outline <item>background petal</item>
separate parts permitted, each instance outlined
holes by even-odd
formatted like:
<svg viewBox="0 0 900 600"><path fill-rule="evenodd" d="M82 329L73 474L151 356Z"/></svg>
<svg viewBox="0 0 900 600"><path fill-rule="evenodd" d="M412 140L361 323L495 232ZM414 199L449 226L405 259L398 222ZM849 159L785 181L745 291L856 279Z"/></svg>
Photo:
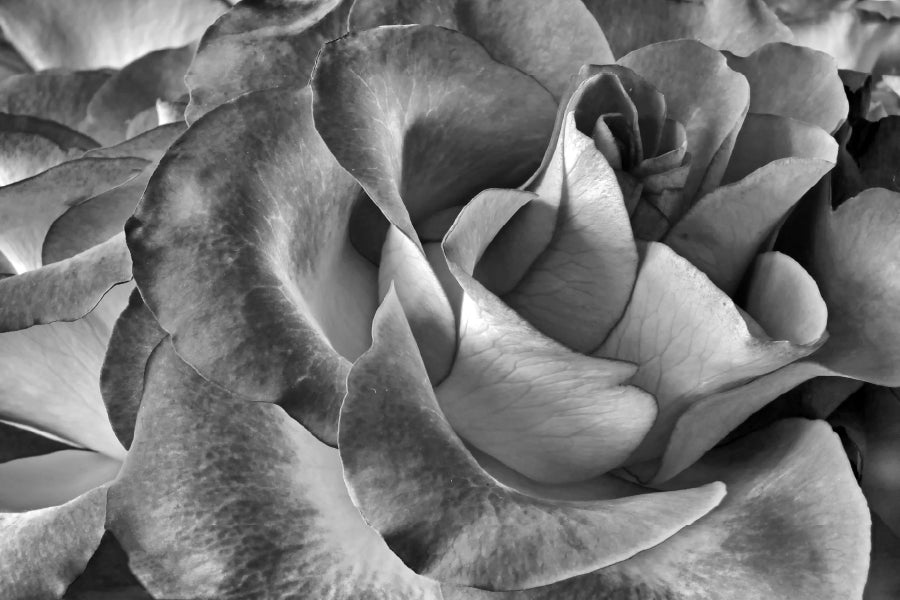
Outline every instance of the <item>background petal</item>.
<svg viewBox="0 0 900 600"><path fill-rule="evenodd" d="M79 157L86 151L100 146L97 142L86 136L57 123L34 117L19 115L11 115L0 113L0 186L5 186L40 173L49 168L73 158Z"/></svg>
<svg viewBox="0 0 900 600"><path fill-rule="evenodd" d="M72 71L64 69L52 69L44 71L13 76L3 80L0 86L0 111L11 114L28 115L57 122L70 128L77 130L87 114L88 106L95 93L114 74L110 68L90 71Z"/></svg>

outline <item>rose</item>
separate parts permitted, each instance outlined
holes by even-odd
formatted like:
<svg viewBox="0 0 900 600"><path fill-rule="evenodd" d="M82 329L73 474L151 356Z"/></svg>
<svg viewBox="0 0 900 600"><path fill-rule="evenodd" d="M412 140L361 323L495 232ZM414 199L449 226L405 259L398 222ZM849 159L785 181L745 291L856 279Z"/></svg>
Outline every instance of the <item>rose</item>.
<svg viewBox="0 0 900 600"><path fill-rule="evenodd" d="M499 588L551 582L589 568L570 555L564 564L547 561L547 572L526 575L522 554L547 552L552 545L535 544L519 555L500 544L503 559L517 560L508 573L467 558L470 504L462 503L462 517L440 504L453 480L476 481L499 495L501 489L472 461L431 399L425 369L439 382L444 374L441 313L452 307L426 266L427 251L408 235L413 223L438 227L442 215L414 202L420 193L451 203L455 178L428 173L430 189L415 178L430 164L420 153L392 154L391 139L403 139L407 148L440 148L445 168L458 159L480 176L496 165L527 163L520 157L487 152L474 162L443 129L442 144L425 144L427 128L380 136L366 130L389 122L422 123L403 111L418 108L419 96L403 110L388 103L385 90L410 88L393 81L387 87L354 43L383 59L392 79L419 72L432 118L450 110L434 81L452 82L428 44L440 43L477 65L486 59L460 38L435 29L384 29L335 43L321 55L314 84L319 100L333 94L351 107L324 101L316 105L316 123L331 151L353 172L392 222L381 263L386 301L376 325L375 346L351 370L349 395L338 408L346 365L332 348L351 358L366 348L352 333L367 329L370 305L354 312L315 292L335 279L336 264L353 274L345 283L363 303L373 274L347 244L355 223L373 223L362 207L352 214L359 189L335 164L311 128L305 93L288 90L253 93L200 119L161 165L129 232L141 292L187 362L214 383L204 382L166 346L157 348L150 361L132 461L113 490L111 526L129 550L140 577L160 594L220 594L254 572L226 568L242 544L284 546L306 568L293 583L334 592L332 574L347 586L366 584L366 558L345 555L337 528L331 540L324 522L341 515L350 531L378 546L368 561L382 561L384 580L367 582L386 594L390 584L416 586L421 594L434 593L434 583L411 576L363 525L334 474L336 456L302 429L285 421L278 409L260 405L244 406L240 397L279 402L321 439L334 438L334 415L341 410L340 456L356 506L409 564L455 583ZM544 339L491 300L467 274L491 235L479 229L497 224L477 217L492 194L495 207L522 206L522 191L489 192L463 210L444 246L466 291L460 318L471 325L478 310L533 339ZM173 549L161 540L167 522L176 528L182 514L199 515L190 530L203 538L207 528L226 521L231 543L203 542L214 573L190 539ZM635 581L637 566L624 566L561 585L611 588L684 586L684 582ZM222 432L236 436L259 478L244 472L228 455L229 441L213 439ZM263 537L239 520L248 518L245 492L257 485L273 495L271 503L252 504L252 522L265 530ZM425 458L443 457L456 469L449 480L415 460L414 447L426 448ZM511 109L504 126L514 122L523 154L537 119L522 119ZM273 528L270 520L284 511L297 519L307 537ZM316 551L333 552L345 560L315 577ZM239 165L238 156L256 157L250 178L210 167ZM557 526L539 530L549 539L574 514L555 504L549 510ZM567 352L557 368L577 366L578 356L551 343L539 357ZM518 91L521 113L536 106L513 77L502 89ZM420 369L404 319L405 311L426 355ZM390 466L407 465L408 471L380 469L364 455L374 449ZM530 501L503 495L503 514L514 514ZM399 67L414 43L429 62ZM449 61L470 95L481 92L456 62ZM489 121L482 114L455 112L452 124ZM275 568L273 586L290 586L291 573ZM246 431L276 431L263 447ZM196 461L210 478L191 484L191 471ZM787 259L772 258L781 273L799 273ZM461 546L453 553L430 552L455 539ZM581 493L585 491L537 486L544 494ZM737 509L744 498L738 493L717 515ZM478 144L498 143L473 126ZM392 392L383 402L372 399L370 390ZM637 389L618 386L633 399L646 398ZM415 295L417 281L438 292ZM146 493L160 501L149 509L141 505ZM798 433L799 424L783 424L781 432ZM374 117L356 104L381 108ZM328 482L308 490L314 475ZM422 481L431 481L439 492L429 494ZM356 579L340 571L356 564ZM289 168L293 160L307 168L299 173ZM643 570L658 568L658 553ZM357 91L350 74L366 82ZM738 581L722 582L722 595ZM775 576L764 585L787 585ZM612 371L621 367L594 359ZM292 205L298 194L308 204ZM356 138L335 134L354 130Z"/></svg>

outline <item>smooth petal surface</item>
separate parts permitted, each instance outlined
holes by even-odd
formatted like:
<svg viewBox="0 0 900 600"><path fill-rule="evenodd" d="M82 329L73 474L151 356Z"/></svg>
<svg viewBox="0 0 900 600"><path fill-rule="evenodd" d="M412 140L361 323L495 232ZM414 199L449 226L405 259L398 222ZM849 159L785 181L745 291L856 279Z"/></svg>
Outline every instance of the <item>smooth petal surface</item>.
<svg viewBox="0 0 900 600"><path fill-rule="evenodd" d="M556 482L585 480L618 466L635 449L652 424L657 412L653 397L624 383L635 373L635 365L589 357L566 348L539 333L500 300L472 278L471 273L481 253L498 228L531 196L526 191L489 191L478 196L462 213L443 244L451 272L465 291L460 312L458 349L451 374L437 389L439 403L455 429L472 444L535 480Z"/></svg>
<svg viewBox="0 0 900 600"><path fill-rule="evenodd" d="M460 33L436 27L411 25L383 27L353 34L324 46L312 78L316 126L337 161L357 179L385 216L411 239L417 239L412 224L449 206L464 204L485 187L510 187L522 183L539 164L553 127L555 112L554 99L539 84L519 71L495 62L480 45Z"/></svg>
<svg viewBox="0 0 900 600"><path fill-rule="evenodd" d="M0 29L33 68L40 69L62 67L85 69L101 67L121 67L150 52L161 48L182 46L200 37L203 31L226 7L214 0L123 0L112 3L101 0L78 0L74 2L58 2L54 0L5 0L0 8Z"/></svg>
<svg viewBox="0 0 900 600"><path fill-rule="evenodd" d="M107 69L88 71L72 71L64 69L55 69L40 72L11 76L0 83L0 111L11 114L28 115L54 121L72 129L78 129L87 114L88 106L95 94L110 77L114 71Z"/></svg>
<svg viewBox="0 0 900 600"><path fill-rule="evenodd" d="M818 126L828 132L833 132L847 118L848 106L835 59L826 53L785 43L774 43L766 45L745 57L727 54L729 66L746 77L750 85L751 95L749 113L777 115L794 119Z"/></svg>
<svg viewBox="0 0 900 600"><path fill-rule="evenodd" d="M262 598L281 599L305 597L329 600L362 597L378 600L441 600L436 582L413 574L387 547L382 538L365 523L350 500L344 484L338 452L320 442L276 406L239 400L199 378L191 368L180 362L169 344L163 344L151 358L133 444L120 476L110 489L108 526L128 553L132 570L154 596L166 598Z"/></svg>
<svg viewBox="0 0 900 600"><path fill-rule="evenodd" d="M363 0L354 2L350 17L350 31L357 31L383 25L417 24L436 25L457 30L480 42L496 60L530 74L558 98L563 97L571 78L583 64L607 64L615 60L602 30L580 0L443 0L424 2L413 0Z"/></svg>
<svg viewBox="0 0 900 600"><path fill-rule="evenodd" d="M11 600L57 600L83 569L100 543L103 534L106 509L106 488L97 488L61 506L21 513L0 513L0 535L4 541L0 548L0 570L4 575L0 580L0 595Z"/></svg>
<svg viewBox="0 0 900 600"><path fill-rule="evenodd" d="M34 430L4 422L0 422L0 464L16 459L42 455L62 450L69 450L73 447L56 439L46 436Z"/></svg>
<svg viewBox="0 0 900 600"><path fill-rule="evenodd" d="M813 226L812 253L808 269L816 280L828 306L828 328L831 337L815 358L836 371L881 385L900 385L900 302L900 265L900 239L896 234L900 221L900 194L879 188L872 188L849 200L833 212L827 199L820 201Z"/></svg>
<svg viewBox="0 0 900 600"><path fill-rule="evenodd" d="M324 439L333 440L348 364L369 346L371 317L377 304L377 273L352 247L347 230L350 211L359 198L359 187L334 160L313 127L309 90L283 89L251 93L208 114L174 144L157 169L127 230L136 280L144 299L187 362L207 378L246 398L283 404L288 412Z"/></svg>
<svg viewBox="0 0 900 600"><path fill-rule="evenodd" d="M84 158L118 158L137 157L155 163L159 161L168 148L187 128L184 123L173 123L156 127L146 132L117 144L111 146L93 149L85 153Z"/></svg>
<svg viewBox="0 0 900 600"><path fill-rule="evenodd" d="M551 241L514 289L504 296L504 300L542 333L579 352L590 352L600 345L622 315L628 302L637 272L638 254L624 201L614 172L591 139L576 128L574 113L568 113L558 143L562 146L560 159L549 163L548 169L561 168L563 172L557 175L546 174L534 190L540 195L553 195L559 197L556 227ZM559 188L554 186L551 181L561 181ZM507 251L516 252L515 248L507 247Z"/></svg>
<svg viewBox="0 0 900 600"><path fill-rule="evenodd" d="M627 2L616 0L583 0L604 30L615 54L619 56L653 43L682 38L697 39L717 49L729 50L741 55L749 54L767 42L788 40L792 37L789 29L779 21L762 0L707 0L703 2L674 2L667 0L635 0Z"/></svg>
<svg viewBox="0 0 900 600"><path fill-rule="evenodd" d="M441 413L396 294L389 292L378 312L373 329L373 347L354 364L348 381L348 393L341 410L339 445L344 474L351 495L366 521L380 532L390 546L412 569L445 582L499 590L545 585L615 563L662 541L717 506L725 490L717 485L667 495L649 494L626 499L583 503L555 503L526 496L504 487L482 470Z"/></svg>
<svg viewBox="0 0 900 600"><path fill-rule="evenodd" d="M353 0L264 0L240 3L220 18L205 32L196 56L185 78L191 94L186 116L191 123L216 106L249 91L285 86L301 86L309 80L319 50L323 44L346 33L348 13Z"/></svg>
<svg viewBox="0 0 900 600"><path fill-rule="evenodd" d="M54 221L66 212L70 207L107 190L121 185L137 175L148 163L142 159L135 158L119 159L103 159L85 158L64 163L26 180L0 188L0 249L20 273L38 268L43 264L41 253L44 240Z"/></svg>
<svg viewBox="0 0 900 600"><path fill-rule="evenodd" d="M874 388L864 402L862 409L864 417L865 445L862 480L862 486L870 506L895 536L900 536L900 507L897 502L900 497L900 400L896 389L882 388Z"/></svg>
<svg viewBox="0 0 900 600"><path fill-rule="evenodd" d="M722 291L687 261L662 244L650 243L647 248L630 303L623 318L598 351L597 355L636 363L640 366L630 382L653 394L659 406L657 421L631 461L653 458L660 454L678 417L694 403L704 397L737 385L778 369L812 352L818 343L803 344L790 340L771 340L749 316L745 316ZM823 318L818 325L817 343L826 330Z"/></svg>
<svg viewBox="0 0 900 600"><path fill-rule="evenodd" d="M617 62L634 71L664 94L669 118L680 122L685 128L691 160L691 168L684 189L685 197L692 198L718 187L750 103L750 88L744 76L731 70L722 54L703 44L692 40L675 40L651 45L629 53Z"/></svg>
<svg viewBox="0 0 900 600"><path fill-rule="evenodd" d="M112 480L118 472L121 465L119 460L94 452L82 450L63 450L47 454L17 459L0 464L0 479L3 483L0 493L0 512L21 512L59 506Z"/></svg>
<svg viewBox="0 0 900 600"><path fill-rule="evenodd" d="M0 187L31 177L65 161L78 157L88 150L98 147L97 142L86 136L57 123L30 116L12 115L0 113Z"/></svg>

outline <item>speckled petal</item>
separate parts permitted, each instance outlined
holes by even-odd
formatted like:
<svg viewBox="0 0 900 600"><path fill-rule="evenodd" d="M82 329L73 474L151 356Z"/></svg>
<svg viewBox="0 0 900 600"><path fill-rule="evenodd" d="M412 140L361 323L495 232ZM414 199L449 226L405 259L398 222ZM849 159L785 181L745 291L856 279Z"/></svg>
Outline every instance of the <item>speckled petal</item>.
<svg viewBox="0 0 900 600"><path fill-rule="evenodd" d="M763 0L706 0L702 2L661 0L583 0L604 30L615 54L619 56L653 43L682 38L697 39L715 48L733 51L741 55L746 55L768 42L792 39L790 30L779 21Z"/></svg>
<svg viewBox="0 0 900 600"><path fill-rule="evenodd" d="M391 222L415 241L414 223L441 210L468 201L482 189L493 186L508 187L523 183L539 164L553 128L556 106L552 96L530 77L494 61L480 44L457 32L432 26L388 26L351 34L323 47L312 80L316 126L334 156L358 181Z"/></svg>
<svg viewBox="0 0 900 600"><path fill-rule="evenodd" d="M85 69L104 67L121 67L151 51L184 45L200 37L203 31L227 7L215 0L118 0L113 3L102 0L79 0L75 2L59 2L55 0L5 0L0 8L0 29L33 68L40 69L62 67Z"/></svg>
<svg viewBox="0 0 900 600"><path fill-rule="evenodd" d="M441 26L457 30L480 42L496 60L532 75L558 98L564 95L571 78L583 64L602 64L614 62L614 58L602 30L580 0L442 0L427 2L415 0L356 0L350 14L350 29L356 31L383 25L417 24Z"/></svg>
<svg viewBox="0 0 900 600"><path fill-rule="evenodd" d="M155 597L191 599L266 599L313 598L324 600L363 598L374 600L442 600L437 583L413 573L388 549L383 539L366 524L348 497L337 451L323 444L276 406L237 399L198 377L192 369L180 361L166 342L152 356L132 447L119 478L110 489L107 525L128 553L133 572Z"/></svg>
<svg viewBox="0 0 900 600"><path fill-rule="evenodd" d="M561 503L530 497L507 488L488 475L468 452L440 410L396 293L389 292L377 314L373 328L373 347L354 364L348 382L349 391L341 410L339 445L344 474L351 495L366 521L380 532L390 546L413 570L446 582L497 590L541 586L607 566L661 542L716 507L725 492L718 484L667 494L646 494L624 499L577 503Z"/></svg>
<svg viewBox="0 0 900 600"><path fill-rule="evenodd" d="M630 382L655 395L659 408L659 414L653 428L631 461L654 458L660 455L678 417L696 401L778 369L813 352L819 345L825 329L824 318L818 323L819 335L812 344L798 344L790 340L773 340L702 273L665 245L651 242L647 247L630 302L625 314L598 352L600 356L637 363L640 367Z"/></svg>
<svg viewBox="0 0 900 600"><path fill-rule="evenodd" d="M369 346L371 317L377 304L377 272L351 245L348 232L349 215L360 194L359 186L333 159L313 127L309 89L284 88L248 94L211 112L194 124L169 150L150 182L140 205L126 229L134 264L135 278L145 302L174 341L180 355L206 378L248 399L279 403L321 438L333 441L340 400L344 393L348 364Z"/></svg>
<svg viewBox="0 0 900 600"><path fill-rule="evenodd" d="M104 531L107 488L97 488L61 506L20 513L0 513L0 537L5 541L0 546L0 570L4 575L0 580L0 597L11 600L59 600L69 585L82 571L99 545Z"/></svg>
<svg viewBox="0 0 900 600"><path fill-rule="evenodd" d="M86 136L55 122L24 115L12 115L0 113L0 187L31 177L61 163L80 156L86 151L100 146L97 142Z"/></svg>
<svg viewBox="0 0 900 600"><path fill-rule="evenodd" d="M352 0L262 0L240 3L217 20L205 33L186 77L191 96L186 116L191 123L216 106L249 91L285 86L301 86L308 81L321 45L347 33L347 19Z"/></svg>

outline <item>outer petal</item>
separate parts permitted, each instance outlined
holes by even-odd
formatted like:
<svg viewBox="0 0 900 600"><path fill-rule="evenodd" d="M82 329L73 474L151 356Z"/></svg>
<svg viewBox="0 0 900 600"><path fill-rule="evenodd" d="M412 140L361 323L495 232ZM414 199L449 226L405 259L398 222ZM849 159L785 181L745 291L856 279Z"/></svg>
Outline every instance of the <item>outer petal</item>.
<svg viewBox="0 0 900 600"><path fill-rule="evenodd" d="M0 570L4 575L0 580L0 595L11 600L55 600L61 597L67 587L85 567L99 544L103 536L107 488L97 488L61 506L21 513L0 513L0 534L4 542L0 546Z"/></svg>
<svg viewBox="0 0 900 600"><path fill-rule="evenodd" d="M314 129L308 90L283 89L252 93L218 108L196 123L171 148L154 175L126 233L135 263L135 278L147 304L165 330L172 334L180 354L203 375L244 397L282 404L317 435L332 441L349 362L367 349L370 337L369 326L378 299L375 268L359 256L350 244L348 233L349 212L359 197L359 187L336 163Z"/></svg>
<svg viewBox="0 0 900 600"><path fill-rule="evenodd" d="M553 127L555 104L551 96L532 79L515 70L495 62L480 45L460 33L434 26L388 26L349 35L324 47L312 78L316 126L334 156L358 181L391 222L413 240L418 239L412 227L415 222L448 207L466 202L481 190L491 186L509 187L521 183L537 167Z"/></svg>
<svg viewBox="0 0 900 600"><path fill-rule="evenodd" d="M750 317L742 314L728 297L689 263L663 244L651 243L647 249L629 305L623 318L598 351L598 355L637 363L640 367L630 381L655 395L659 406L659 414L653 428L631 460L642 460L658 456L678 417L695 402L710 394L730 388L780 368L810 353L817 348L825 330L824 317L818 324L818 335L810 342L806 331L803 339L775 341L768 337ZM812 282L796 281L798 287L804 286Z"/></svg>
<svg viewBox="0 0 900 600"><path fill-rule="evenodd" d="M616 0L583 0L606 33L615 54L620 56L652 43L681 38L697 39L717 49L730 50L742 55L748 54L768 42L791 39L791 33L770 10L762 0L707 0L703 2L673 2L665 0L634 0L627 2Z"/></svg>
<svg viewBox="0 0 900 600"><path fill-rule="evenodd" d="M350 14L350 30L356 31L383 25L413 24L434 25L455 29L480 42L497 61L517 68L533 76L558 98L563 96L571 78L583 64L604 64L613 62L614 58L603 32L580 0L439 0L435 2L419 2L415 0L357 0Z"/></svg>
<svg viewBox="0 0 900 600"><path fill-rule="evenodd" d="M655 86L665 97L669 117L679 122L685 127L691 159L691 169L684 190L686 197L690 198L718 187L750 103L750 88L744 76L731 70L722 54L700 43L690 40L678 40L651 45L632 52L620 59L619 63L631 69Z"/></svg>
<svg viewBox="0 0 900 600"><path fill-rule="evenodd" d="M652 424L657 411L653 397L623 383L636 372L633 365L589 357L567 349L533 329L500 300L471 277L473 267L496 230L531 197L527 192L490 190L478 196L467 206L446 238L444 248L453 275L465 291L460 315L459 345L451 374L437 389L440 404L456 430L470 442L528 476L541 481L576 481L591 478L619 465L635 449Z"/></svg>
<svg viewBox="0 0 900 600"><path fill-rule="evenodd" d="M337 451L324 445L276 406L241 401L203 380L177 358L169 344L163 344L151 358L133 445L119 478L110 489L108 525L130 557L131 568L153 596L168 598L313 598L328 600L363 597L375 600L441 600L437 583L414 574L389 550L380 536L366 525L347 495Z"/></svg>
<svg viewBox="0 0 900 600"><path fill-rule="evenodd" d="M263 0L240 3L216 21L204 34L197 53L186 77L191 96L186 116L191 123L216 106L249 91L285 86L300 86L308 81L320 48L325 43L346 33L347 16L353 0Z"/></svg>
<svg viewBox="0 0 900 600"><path fill-rule="evenodd" d="M377 529L396 553L413 569L443 581L491 589L515 589L543 585L615 563L662 541L710 510L719 502L725 490L715 485L668 495L650 494L626 499L579 503L559 503L533 498L508 489L487 474L464 447L439 408L396 294L388 293L377 315L373 329L374 346L353 365L348 384L349 390L341 411L339 443L344 473L351 495L367 522Z"/></svg>
<svg viewBox="0 0 900 600"><path fill-rule="evenodd" d="M113 3L102 0L79 0L75 2L58 2L54 0L5 0L0 8L0 28L31 66L38 69L61 67L84 69L103 67L120 67L147 53L161 48L181 46L199 37L203 31L225 7L214 0L123 0Z"/></svg>

